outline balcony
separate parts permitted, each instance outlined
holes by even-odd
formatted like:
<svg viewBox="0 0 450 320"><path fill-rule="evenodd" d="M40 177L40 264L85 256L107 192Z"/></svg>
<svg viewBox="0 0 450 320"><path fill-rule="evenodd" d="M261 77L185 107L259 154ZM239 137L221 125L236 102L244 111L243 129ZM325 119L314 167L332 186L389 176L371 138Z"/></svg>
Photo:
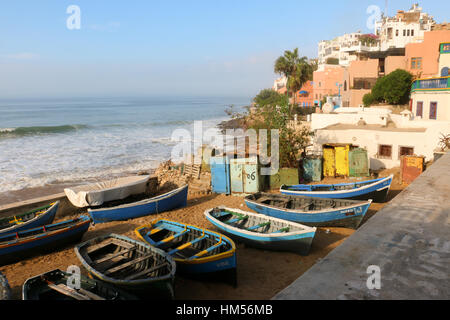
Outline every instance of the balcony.
<svg viewBox="0 0 450 320"><path fill-rule="evenodd" d="M438 77L440 78L420 79L415 81L412 86L412 92L419 91L437 91L450 90L450 77Z"/></svg>

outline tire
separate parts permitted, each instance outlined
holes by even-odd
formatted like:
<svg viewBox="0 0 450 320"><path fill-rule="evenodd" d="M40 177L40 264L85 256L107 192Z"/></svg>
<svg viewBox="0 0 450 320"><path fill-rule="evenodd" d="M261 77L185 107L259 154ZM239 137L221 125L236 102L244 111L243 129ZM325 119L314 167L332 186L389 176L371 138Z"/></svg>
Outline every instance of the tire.
<svg viewBox="0 0 450 320"><path fill-rule="evenodd" d="M7 280L5 276L3 276L0 272L0 300L10 300L11 296L10 288Z"/></svg>

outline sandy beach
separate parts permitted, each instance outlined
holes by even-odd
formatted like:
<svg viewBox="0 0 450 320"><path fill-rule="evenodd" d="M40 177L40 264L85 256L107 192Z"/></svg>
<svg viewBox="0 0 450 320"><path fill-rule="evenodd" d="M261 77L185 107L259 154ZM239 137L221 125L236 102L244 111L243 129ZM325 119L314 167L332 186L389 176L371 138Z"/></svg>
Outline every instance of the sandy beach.
<svg viewBox="0 0 450 320"><path fill-rule="evenodd" d="M349 237L355 230L343 228L318 228L308 257L292 253L267 251L249 248L241 244L237 244L237 262L238 286L235 288L226 283L202 281L187 279L180 276L176 276L175 295L176 299L191 299L195 300L210 299L269 299L300 276L319 260L325 256ZM187 207L159 214L121 222L113 222L91 226L83 238L84 241L109 233L116 233L137 239L134 233L135 228L156 219L163 218L208 228L214 230L213 226L207 221L203 214L206 209L221 205L247 210L243 197L212 194L202 195L196 195L190 194ZM34 257L9 265L0 267L0 271L6 276L10 284L14 299L21 299L22 285L27 278L58 268L64 270L71 265L82 266L75 254L72 245L64 249L48 254ZM392 173L396 174L387 200L396 196L404 187L399 180L399 169L381 171L380 176L384 176ZM383 207L387 203L373 203L364 219L363 223ZM343 182L349 180L341 178L326 178L321 182ZM32 190L28 195L34 195L38 190ZM27 197L24 190L20 197ZM82 272L86 274L85 270L81 268ZM65 216L62 220L70 218Z"/></svg>

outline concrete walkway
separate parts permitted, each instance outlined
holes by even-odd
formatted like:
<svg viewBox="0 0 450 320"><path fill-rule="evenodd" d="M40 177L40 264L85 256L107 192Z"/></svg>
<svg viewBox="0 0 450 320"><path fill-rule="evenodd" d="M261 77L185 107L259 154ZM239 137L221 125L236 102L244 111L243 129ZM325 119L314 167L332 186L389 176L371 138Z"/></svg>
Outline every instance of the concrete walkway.
<svg viewBox="0 0 450 320"><path fill-rule="evenodd" d="M289 286L272 299L421 299L450 299L450 153L447 153L431 166L409 186L338 247ZM372 265L378 266L380 271L381 289L368 288L367 283L376 284L373 269L369 274L367 268Z"/></svg>

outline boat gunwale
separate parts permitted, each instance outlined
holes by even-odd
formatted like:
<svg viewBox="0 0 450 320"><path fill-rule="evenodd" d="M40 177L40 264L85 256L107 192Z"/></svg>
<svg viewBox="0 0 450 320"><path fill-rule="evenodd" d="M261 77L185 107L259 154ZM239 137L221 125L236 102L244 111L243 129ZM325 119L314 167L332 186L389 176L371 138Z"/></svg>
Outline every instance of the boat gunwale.
<svg viewBox="0 0 450 320"><path fill-rule="evenodd" d="M44 212L38 215L35 215L35 217L23 223L19 224L15 224L3 229L0 229L0 234L5 235L13 232L15 232L10 230L14 230L16 228L21 228L34 222L42 218L43 219L48 214L56 207L57 209L59 206L60 202L59 200L51 204L47 205L24 213L13 216L6 217L3 219L9 219L9 218L21 216L35 213L46 208ZM24 231L28 229L25 229L21 231ZM58 212L55 212L55 216L56 214Z"/></svg>
<svg viewBox="0 0 450 320"><path fill-rule="evenodd" d="M249 202L256 205L278 210L281 211L298 214L307 214L312 215L332 212L351 209L369 204L369 205L374 201L371 199L358 201L358 200L337 199L329 198L314 198L314 200L326 200L349 201L356 201L353 205L336 208L331 208L319 210L306 211L302 211L294 209L290 209L282 208L275 206L261 203L256 200L252 200L248 199L252 195L245 197L244 201ZM290 196L285 194L281 194L285 196ZM309 196L304 196L307 197Z"/></svg>
<svg viewBox="0 0 450 320"><path fill-rule="evenodd" d="M59 224L66 223L78 220L80 220L72 225L65 226L60 229L50 231L46 231L29 237L31 238L24 240L17 238L4 244L0 243L0 249L3 249L11 247L25 244L50 237L74 230L82 227L86 224L90 225L91 220L88 216L83 215L78 218L64 221L54 224L50 224L38 227L17 232L19 233L24 232L29 232L41 229L44 231L43 227L50 227L55 226ZM4 235L5 237L7 236L16 234L15 232Z"/></svg>
<svg viewBox="0 0 450 320"><path fill-rule="evenodd" d="M340 190L317 191L299 190L290 190L285 187L294 187L292 186L283 185L279 188L281 193L287 195L302 195L309 196L307 195L331 194L329 195L338 194L342 194L354 192L358 192L377 185L394 178L393 173L387 177L374 180L367 180L370 181L374 181L373 183L369 184L356 188ZM380 191L386 188L390 188L390 183L389 185L379 189L376 189L376 191ZM342 185L350 185L355 183L346 183L342 184L333 184L335 186ZM331 186L332 184L328 184Z"/></svg>
<svg viewBox="0 0 450 320"><path fill-rule="evenodd" d="M209 216L215 220L219 225L227 227L223 229L233 229L237 231L241 234L244 234L252 236L256 236L261 238L265 237L276 238L280 238L297 235L302 235L310 233L314 235L317 230L317 227L310 227L299 223L270 216L262 214L254 213L238 209L230 208L223 206L217 206L219 207L212 208L205 210L204 214L208 220ZM232 211L236 211L234 212L248 215L247 214L254 216L263 216L269 220L271 220L285 224L297 226L301 226L304 230L295 231L284 233L260 233L239 228L226 224L222 222L209 213L216 208L225 209Z"/></svg>

